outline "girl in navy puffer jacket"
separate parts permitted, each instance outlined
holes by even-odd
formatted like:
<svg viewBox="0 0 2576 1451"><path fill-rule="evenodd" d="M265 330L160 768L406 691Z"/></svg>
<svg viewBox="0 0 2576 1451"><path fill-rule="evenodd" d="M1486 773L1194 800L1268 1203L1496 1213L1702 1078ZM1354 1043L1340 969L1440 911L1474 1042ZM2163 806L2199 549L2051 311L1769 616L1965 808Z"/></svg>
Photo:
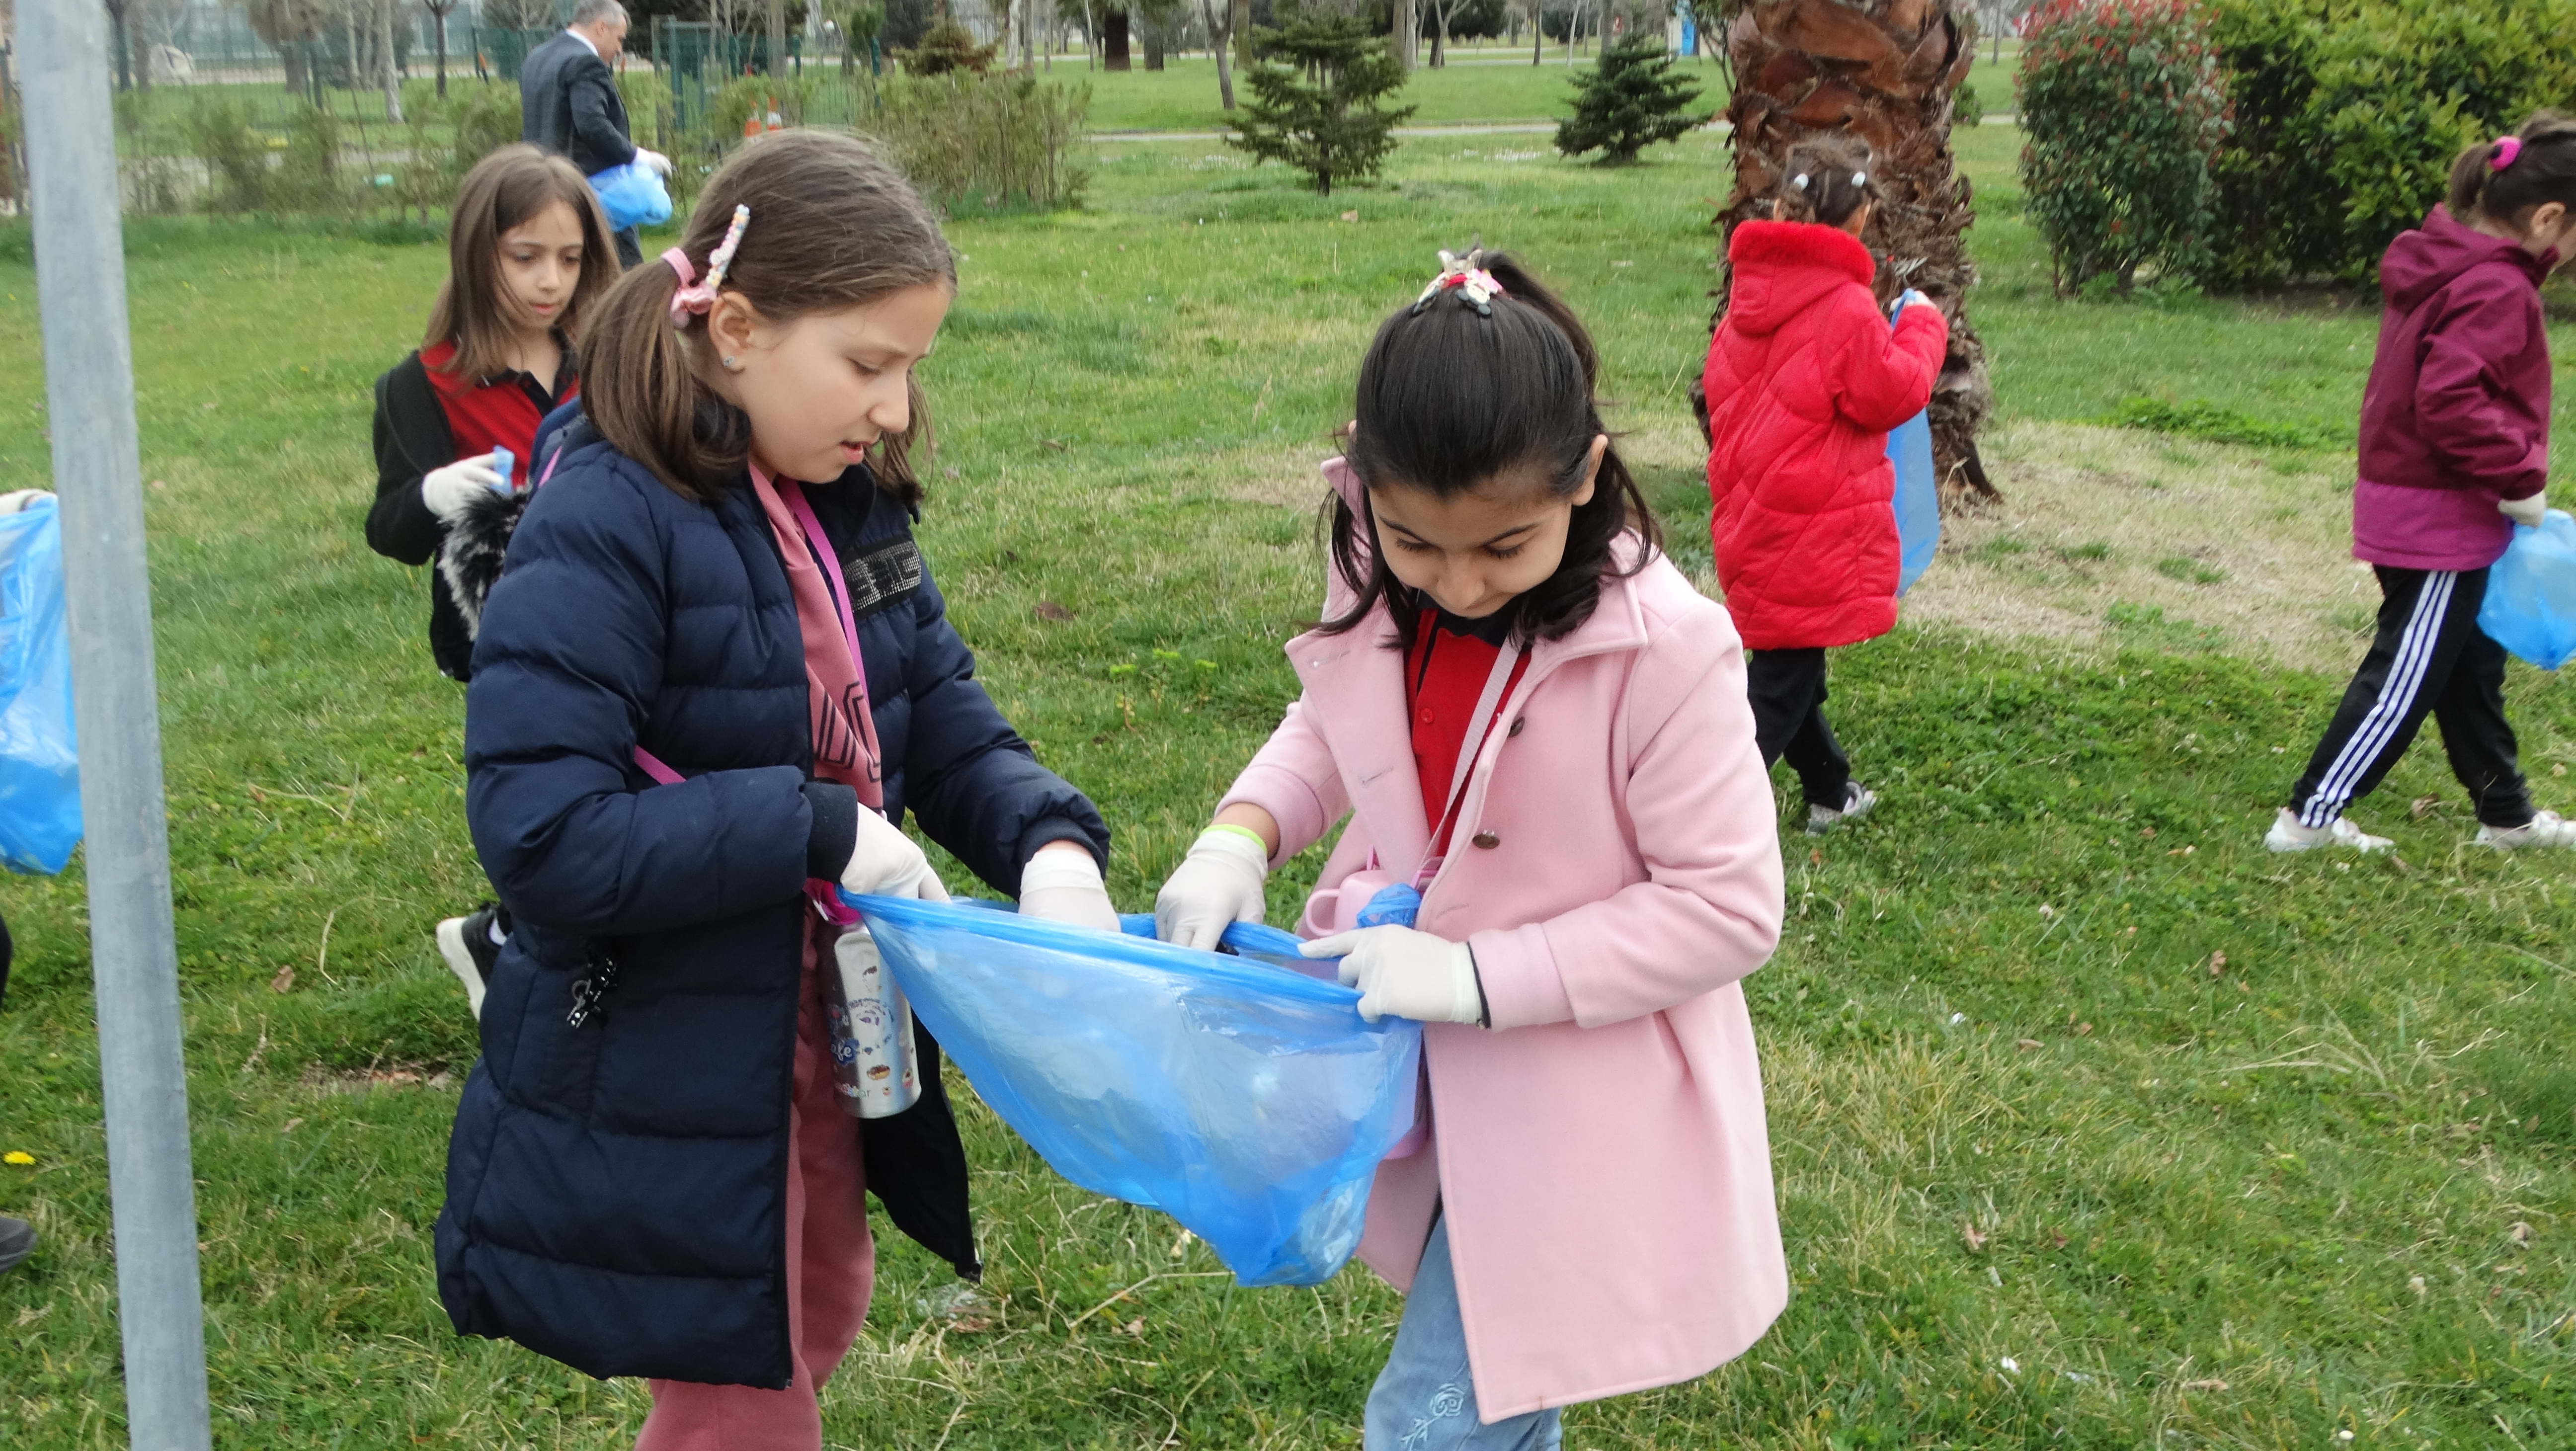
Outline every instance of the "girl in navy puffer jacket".
<svg viewBox="0 0 2576 1451"><path fill-rule="evenodd" d="M838 1109L819 993L835 930L808 905L808 888L944 897L902 814L1029 913L1115 928L1101 875L1109 834L1088 800L1037 763L984 693L909 532L920 399L912 378L954 294L954 263L933 219L901 175L856 140L801 130L751 144L711 180L682 245L623 277L591 324L586 407L517 530L476 639L467 714L468 814L482 862L516 921L482 1013L484 1048L460 1104L436 1241L441 1296L460 1332L508 1337L593 1374L652 1377L647 1451L811 1451L822 1443L816 1392L857 1336L873 1278L864 1189L876 1189L898 1223L972 1274L955 1135L931 1073L914 1110L858 1125ZM886 1175L941 1177L960 1192L945 1197Z"/></svg>

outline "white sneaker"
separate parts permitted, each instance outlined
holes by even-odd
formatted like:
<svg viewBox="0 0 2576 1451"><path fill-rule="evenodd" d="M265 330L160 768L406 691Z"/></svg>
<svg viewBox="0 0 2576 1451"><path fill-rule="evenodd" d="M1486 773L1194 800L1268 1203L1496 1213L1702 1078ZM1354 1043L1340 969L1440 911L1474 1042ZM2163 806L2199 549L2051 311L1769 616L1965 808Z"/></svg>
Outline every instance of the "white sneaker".
<svg viewBox="0 0 2576 1451"><path fill-rule="evenodd" d="M2538 811L2532 820L2521 827L2502 829L2481 825L2474 839L2474 844L2507 849L2531 847L2576 847L2576 824L2551 811Z"/></svg>
<svg viewBox="0 0 2576 1451"><path fill-rule="evenodd" d="M1857 820L1868 815L1877 803L1878 797L1856 782L1847 782L1845 801L1840 810L1811 804L1805 829L1808 834L1822 834L1841 824Z"/></svg>
<svg viewBox="0 0 2576 1451"><path fill-rule="evenodd" d="M2323 847L2338 847L2364 853L2386 850L2394 844L2390 839L2367 834L2345 817L2338 816L2327 828L2309 828L2300 823L2295 813L2284 807L2264 838L2265 848L2276 853L2305 851Z"/></svg>

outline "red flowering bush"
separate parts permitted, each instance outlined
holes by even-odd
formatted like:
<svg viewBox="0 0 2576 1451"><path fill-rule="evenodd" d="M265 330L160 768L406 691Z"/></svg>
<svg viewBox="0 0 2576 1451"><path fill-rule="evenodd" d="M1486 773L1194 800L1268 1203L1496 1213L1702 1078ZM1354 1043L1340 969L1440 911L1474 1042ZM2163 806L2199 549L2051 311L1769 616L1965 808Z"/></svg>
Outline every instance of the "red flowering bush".
<svg viewBox="0 0 2576 1451"><path fill-rule="evenodd" d="M2020 165L2027 214L2051 249L2059 289L2073 292L2100 277L2126 289L2144 269L2195 280L2209 268L2216 191L2211 166L2228 132L2226 92L2204 20L2188 0L2046 0L2025 20L2019 106L2027 140Z"/></svg>

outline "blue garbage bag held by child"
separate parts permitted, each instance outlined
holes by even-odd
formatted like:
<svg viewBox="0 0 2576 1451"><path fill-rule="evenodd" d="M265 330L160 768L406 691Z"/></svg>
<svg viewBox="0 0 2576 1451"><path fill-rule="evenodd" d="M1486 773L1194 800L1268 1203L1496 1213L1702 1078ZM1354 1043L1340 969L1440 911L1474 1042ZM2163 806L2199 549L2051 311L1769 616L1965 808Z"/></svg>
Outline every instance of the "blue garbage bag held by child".
<svg viewBox="0 0 2576 1451"><path fill-rule="evenodd" d="M2513 654L2542 669L2555 670L2576 654L2576 518L2563 510L2546 510L2541 526L2516 525L2506 551L2492 567L2476 623L2480 629Z"/></svg>
<svg viewBox="0 0 2576 1451"><path fill-rule="evenodd" d="M673 204L661 176L639 160L606 169L587 178L600 202L612 232L640 225L657 225L670 219Z"/></svg>
<svg viewBox="0 0 2576 1451"><path fill-rule="evenodd" d="M1933 561L1941 533L1937 480L1935 476L1927 409L1893 429L1888 435L1887 452L1895 471L1893 505L1899 532L1901 556L1899 595L1906 593ZM1906 304L1902 298L1891 313L1891 325ZM1906 297L1919 299L1921 294L1909 291Z"/></svg>
<svg viewBox="0 0 2576 1451"><path fill-rule="evenodd" d="M60 520L55 497L40 493L18 510L0 515L0 864L15 872L59 873L82 837Z"/></svg>
<svg viewBox="0 0 2576 1451"><path fill-rule="evenodd" d="M1333 980L1333 964L1304 961L1291 934L1240 922L1225 935L1229 956L1153 941L1151 916L1133 918L1122 936L961 905L857 896L857 906L906 999L988 1104L1061 1175L1090 1191L1163 1211L1207 1243L1245 1286L1315 1284L1333 1276L1358 1247L1377 1164L1414 1124L1421 1024L1391 1017L1369 1024L1355 1010L1360 993Z"/></svg>

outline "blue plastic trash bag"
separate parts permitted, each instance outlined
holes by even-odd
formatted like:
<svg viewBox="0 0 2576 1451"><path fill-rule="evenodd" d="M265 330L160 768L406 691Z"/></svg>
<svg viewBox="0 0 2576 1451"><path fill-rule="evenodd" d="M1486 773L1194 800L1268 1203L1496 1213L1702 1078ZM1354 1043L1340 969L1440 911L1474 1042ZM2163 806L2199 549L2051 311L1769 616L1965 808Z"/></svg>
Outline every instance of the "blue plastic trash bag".
<svg viewBox="0 0 2576 1451"><path fill-rule="evenodd" d="M0 864L14 871L53 874L62 869L82 837L60 526L56 499L47 494L0 518Z"/></svg>
<svg viewBox="0 0 2576 1451"><path fill-rule="evenodd" d="M592 174L588 179L604 210L612 232L640 225L657 225L670 219L673 205L661 176L638 160Z"/></svg>
<svg viewBox="0 0 2576 1451"><path fill-rule="evenodd" d="M2513 654L2541 668L2555 670L2576 654L2576 516L2551 508L2538 528L2516 524L2509 547L2491 569L2477 622L2479 628Z"/></svg>
<svg viewBox="0 0 2576 1451"><path fill-rule="evenodd" d="M1062 1176L1090 1191L1161 1210L1204 1240L1245 1286L1317 1284L1336 1274L1358 1245L1376 1167L1414 1123L1421 1025L1391 1016L1371 1025L1357 1015L1358 992L1330 980L1331 965L1299 959L1296 938L1275 929L1240 923L1224 939L1239 955L1224 955L956 904L853 897L911 1006L988 1104Z"/></svg>
<svg viewBox="0 0 2576 1451"><path fill-rule="evenodd" d="M1930 565L1936 553L1941 527L1927 410L1901 424L1888 435L1887 452L1895 471L1893 506L1899 533L1901 556L1899 595L1906 593Z"/></svg>

